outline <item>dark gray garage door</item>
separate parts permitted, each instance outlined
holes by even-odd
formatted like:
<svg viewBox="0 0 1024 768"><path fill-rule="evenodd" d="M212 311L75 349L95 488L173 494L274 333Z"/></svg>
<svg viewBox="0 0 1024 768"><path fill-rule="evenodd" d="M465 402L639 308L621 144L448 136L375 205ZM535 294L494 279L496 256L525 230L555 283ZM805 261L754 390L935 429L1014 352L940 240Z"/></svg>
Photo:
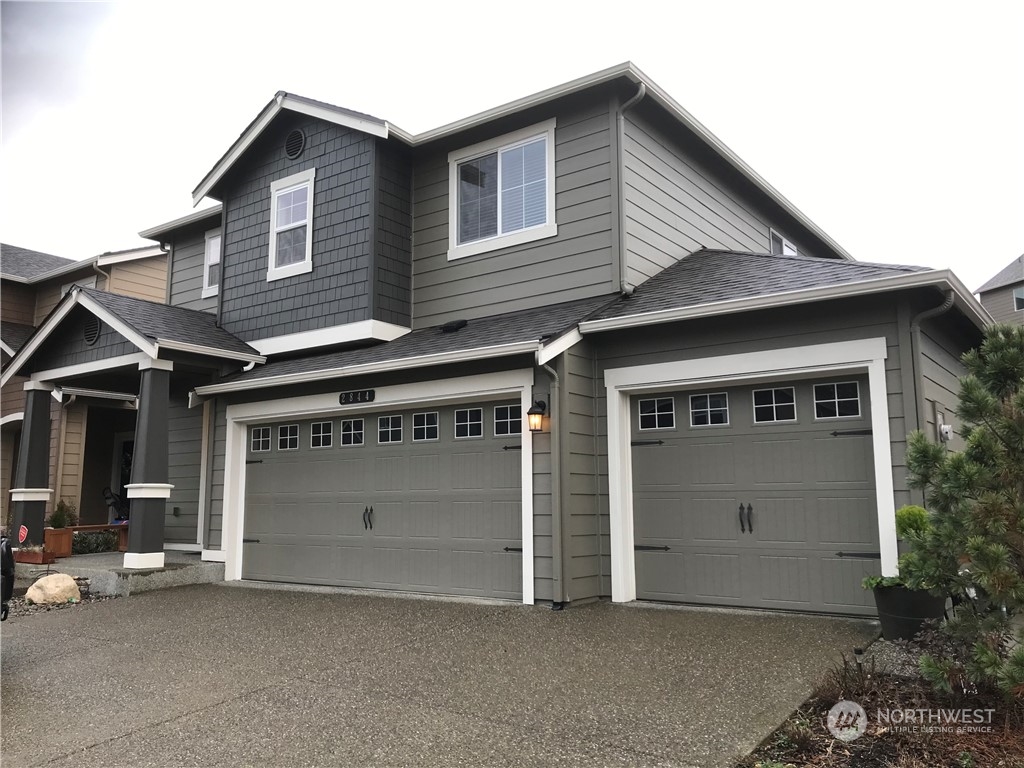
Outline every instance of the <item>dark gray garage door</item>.
<svg viewBox="0 0 1024 768"><path fill-rule="evenodd" d="M518 403L492 403L373 412L349 416L260 425L249 427L243 559L243 578L434 593L515 598L521 597L521 441Z"/></svg>
<svg viewBox="0 0 1024 768"><path fill-rule="evenodd" d="M637 595L643 599L866 615L874 614L873 598L859 586L864 575L879 572L877 523L867 383L863 378L827 379L647 395L632 398L632 458Z"/></svg>

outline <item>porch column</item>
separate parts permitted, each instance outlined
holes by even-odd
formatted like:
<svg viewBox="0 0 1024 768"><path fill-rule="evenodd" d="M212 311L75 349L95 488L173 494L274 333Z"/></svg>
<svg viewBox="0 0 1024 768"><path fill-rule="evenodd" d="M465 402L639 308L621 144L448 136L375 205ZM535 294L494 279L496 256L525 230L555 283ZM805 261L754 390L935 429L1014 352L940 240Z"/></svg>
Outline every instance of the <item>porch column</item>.
<svg viewBox="0 0 1024 768"><path fill-rule="evenodd" d="M134 449L130 484L126 486L127 497L131 500L128 549L124 557L124 568L161 568L164 564L164 519L166 503L173 486L168 483L168 415L171 362L157 359L140 363L141 376Z"/></svg>
<svg viewBox="0 0 1024 768"><path fill-rule="evenodd" d="M18 547L18 532L22 524L29 530L24 545L43 545L46 506L54 491L48 487L49 477L50 434L51 425L50 414L52 384L30 381L24 384L26 396L18 459L11 496L14 530L9 532L13 546Z"/></svg>

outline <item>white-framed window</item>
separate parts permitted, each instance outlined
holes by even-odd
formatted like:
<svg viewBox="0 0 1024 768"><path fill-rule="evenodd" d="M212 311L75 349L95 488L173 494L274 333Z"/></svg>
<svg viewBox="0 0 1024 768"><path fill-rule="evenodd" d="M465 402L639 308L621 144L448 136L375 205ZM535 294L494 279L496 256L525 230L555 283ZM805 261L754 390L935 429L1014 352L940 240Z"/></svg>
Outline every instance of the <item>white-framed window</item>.
<svg viewBox="0 0 1024 768"><path fill-rule="evenodd" d="M402 443L402 415L378 416L378 444L397 443Z"/></svg>
<svg viewBox="0 0 1024 768"><path fill-rule="evenodd" d="M796 246L794 245L783 236L774 230L770 230L770 253L774 255L790 255L794 256L799 255Z"/></svg>
<svg viewBox="0 0 1024 768"><path fill-rule="evenodd" d="M449 154L449 260L455 259L557 235L555 216L555 123L553 119Z"/></svg>
<svg viewBox="0 0 1024 768"><path fill-rule="evenodd" d="M689 399L690 409L690 426L729 425L728 393L723 393L692 394Z"/></svg>
<svg viewBox="0 0 1024 768"><path fill-rule="evenodd" d="M77 286L95 289L97 286L97 276L94 274L68 283L61 286L61 296L64 296L72 287Z"/></svg>
<svg viewBox="0 0 1024 768"><path fill-rule="evenodd" d="M364 420L361 418L357 419L345 419L341 421L340 441L342 446L361 446L364 442Z"/></svg>
<svg viewBox="0 0 1024 768"><path fill-rule="evenodd" d="M432 441L439 439L438 412L425 412L423 413L415 413L413 417L413 442Z"/></svg>
<svg viewBox="0 0 1024 768"><path fill-rule="evenodd" d="M278 450L283 451L298 450L299 446L299 428L298 424L291 424L289 425L280 425L278 429Z"/></svg>
<svg viewBox="0 0 1024 768"><path fill-rule="evenodd" d="M671 429L675 427L674 408L674 397L663 397L662 398L642 399L638 402L639 424L640 430Z"/></svg>
<svg viewBox="0 0 1024 768"><path fill-rule="evenodd" d="M326 422L315 422L311 424L311 437L310 446L315 449L322 448L330 448L333 444L333 422L328 421Z"/></svg>
<svg viewBox="0 0 1024 768"><path fill-rule="evenodd" d="M515 405L509 405L495 406L494 411L494 435L498 436L503 435L516 435L522 433L521 406L517 404Z"/></svg>
<svg viewBox="0 0 1024 768"><path fill-rule="evenodd" d="M271 194L269 254L267 282L310 272L312 268L312 222L315 169L309 169L271 183Z"/></svg>
<svg viewBox="0 0 1024 768"><path fill-rule="evenodd" d="M216 229L205 232L205 243L204 264L202 298L207 298L217 295L219 287L221 268L220 264L221 260L222 238L220 229Z"/></svg>
<svg viewBox="0 0 1024 768"><path fill-rule="evenodd" d="M251 431L251 452L269 452L271 449L271 427L253 427Z"/></svg>
<svg viewBox="0 0 1024 768"><path fill-rule="evenodd" d="M855 418L860 416L859 386L857 381L848 382L821 384L814 384L815 419Z"/></svg>
<svg viewBox="0 0 1024 768"><path fill-rule="evenodd" d="M474 438L483 436L483 408L469 408L455 410L455 428L454 435L456 439Z"/></svg>
<svg viewBox="0 0 1024 768"><path fill-rule="evenodd" d="M771 389L753 390L754 423L764 423L796 421L795 387L780 387Z"/></svg>
<svg viewBox="0 0 1024 768"><path fill-rule="evenodd" d="M1024 286L1015 288L1013 292L1014 310L1017 311L1024 311Z"/></svg>

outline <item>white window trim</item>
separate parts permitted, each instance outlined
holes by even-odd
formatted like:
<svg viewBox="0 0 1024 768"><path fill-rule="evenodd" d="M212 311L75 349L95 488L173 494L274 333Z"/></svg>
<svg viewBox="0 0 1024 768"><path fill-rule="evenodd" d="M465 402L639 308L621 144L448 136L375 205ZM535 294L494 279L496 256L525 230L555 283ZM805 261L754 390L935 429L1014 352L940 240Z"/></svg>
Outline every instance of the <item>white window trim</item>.
<svg viewBox="0 0 1024 768"><path fill-rule="evenodd" d="M1011 295L1014 307L1014 311L1020 312L1024 312L1024 286L1019 286L1021 287L1014 288ZM1020 306L1017 305L1019 300Z"/></svg>
<svg viewBox="0 0 1024 768"><path fill-rule="evenodd" d="M768 378L802 377L867 371L868 379L872 449L882 575L898 575L893 472L885 366L887 343L884 337L856 340L627 367L607 370L604 377L607 400L609 512L612 602L629 602L636 599L636 585L630 429L630 396L673 385L678 388L718 386Z"/></svg>
<svg viewBox="0 0 1024 768"><path fill-rule="evenodd" d="M402 414L387 414L376 417L378 422L376 430L377 434L377 445L395 445L404 443L404 430L405 422ZM381 441L381 419L388 418L388 425L387 430L389 439L385 441ZM397 429L399 433L399 440L390 440L390 433L396 429L392 420L397 418L399 420Z"/></svg>
<svg viewBox="0 0 1024 768"><path fill-rule="evenodd" d="M700 429L731 426L731 410L729 402L728 392L722 391L717 392L701 392L690 394L688 399L689 411L689 419L690 427L694 429ZM694 424L693 419L694 409L692 400L696 397L705 397L709 398L717 395L725 396L726 400L725 410L726 414L726 422L719 424L710 423L710 412L713 410L723 410L719 408L711 408L709 399L708 409L699 409L699 412L705 412L708 414L709 424Z"/></svg>
<svg viewBox="0 0 1024 768"><path fill-rule="evenodd" d="M454 260L494 250L555 236L557 232L555 216L555 118L448 154L449 170L449 240L448 261ZM458 164L474 158L527 143L542 136L546 138L546 220L544 224L463 244L458 244ZM499 193L500 189L500 165L499 161ZM500 217L500 198L498 207Z"/></svg>
<svg viewBox="0 0 1024 768"><path fill-rule="evenodd" d="M507 419L501 420L501 423L511 425L513 421L518 421L520 426L517 432L498 433L497 426L499 422L498 413L498 408L514 408L517 404L494 405L493 412L493 416L492 429L494 437L514 437L522 434L522 410L520 409L519 419L512 419L511 416Z"/></svg>
<svg viewBox="0 0 1024 768"><path fill-rule="evenodd" d="M675 397L671 395L656 395L650 398L645 398L637 401L637 423L638 431L645 432L676 430L678 426L677 415L675 405ZM661 414L657 410L657 401L666 399L670 400L672 404L670 412L672 416L672 427L645 427L641 426L641 419L640 408L643 401L655 401L655 422L658 422L657 416Z"/></svg>
<svg viewBox="0 0 1024 768"><path fill-rule="evenodd" d="M301 438L301 431L298 424L291 423L289 424L279 424L277 430L277 451L298 451ZM282 448L281 445L282 438L291 441L293 437L289 434L284 436L283 431L290 428L295 427L295 448Z"/></svg>
<svg viewBox="0 0 1024 768"><path fill-rule="evenodd" d="M333 435L334 437L333 421L315 421L310 424L310 450L323 450L332 448L334 444ZM330 430L326 433L321 431L321 435L314 435L314 427L323 424L329 425ZM317 446L313 445L314 436L321 438L321 445ZM325 436L330 439L330 445L322 445Z"/></svg>
<svg viewBox="0 0 1024 768"><path fill-rule="evenodd" d="M831 382L812 382L812 389L811 394L815 421L829 421L859 419L863 418L863 412L861 395L859 382L855 380ZM816 387L821 386L833 386L837 387L845 384L853 384L857 390L857 395L856 399L858 407L858 414L850 416L838 416L817 417L817 406L819 402L816 395ZM837 404L840 400L847 401L851 398L838 398L838 392L835 400L824 400L820 402L832 403Z"/></svg>
<svg viewBox="0 0 1024 768"><path fill-rule="evenodd" d="M427 412L418 412L413 414L412 433L412 441L417 443L428 442L435 442L440 440L440 423L439 412L435 411L429 411ZM431 427L435 428L436 436L431 438L416 438L416 431L417 427L416 422L416 416L428 416L431 415L436 416L434 425L426 424L419 428L427 430Z"/></svg>
<svg viewBox="0 0 1024 768"><path fill-rule="evenodd" d="M761 425L782 424L789 424L798 423L797 400L795 386L780 385L759 388L751 390L751 406L752 424L756 427ZM778 419L774 418L768 421L758 421L756 409L759 407L770 407L766 405L760 406L756 405L756 396L757 392L772 391L787 389L793 391L793 405L794 417L791 419ZM773 396L773 402L771 405L774 415L779 405L791 405L788 403L776 403Z"/></svg>
<svg viewBox="0 0 1024 768"><path fill-rule="evenodd" d="M774 229L770 228L769 233L769 253L773 255L799 255L799 249L781 233ZM771 249L773 236L778 238L782 241L783 249L783 253L779 254L773 254ZM787 247L793 251L793 254L786 254L785 250Z"/></svg>
<svg viewBox="0 0 1024 768"><path fill-rule="evenodd" d="M273 445L273 432L270 427L260 426L253 426L250 435L250 452L254 453L271 452ZM256 433L263 430L267 430L267 434L266 438L268 447L264 449L264 448L255 448ZM262 444L263 439L262 435L259 439Z"/></svg>
<svg viewBox="0 0 1024 768"><path fill-rule="evenodd" d="M486 437L484 410L482 407L471 406L467 408L460 408L454 409L453 416L453 440L478 440ZM463 411L467 412L476 411L480 412L480 421L468 421L464 423L467 428L471 425L479 423L480 427L480 435L474 435L469 434L460 437L457 433L459 425L457 414Z"/></svg>
<svg viewBox="0 0 1024 768"><path fill-rule="evenodd" d="M523 414L532 406L534 371L530 368L408 384L385 386L377 389L375 403L340 406L336 392L228 405L226 415L225 472L223 504L222 555L213 550L204 551L203 560L223 560L225 564L225 580L241 580L245 515L246 453L244 449L247 429L251 424L285 418L306 418L333 415L356 416L386 407L414 407L419 404L459 403L470 397L491 400L511 396L518 397ZM520 472L521 487L522 602L530 606L534 603L535 588L534 535L534 517L533 432L523 430Z"/></svg>
<svg viewBox="0 0 1024 768"><path fill-rule="evenodd" d="M209 278L209 273L211 265L215 263L219 265L222 261L223 245L223 239L220 228L205 232L205 239L203 275L203 286L201 294L201 298L209 298L215 296L219 293L220 278L216 285L210 285ZM210 256L210 241L214 238L220 238L220 243L215 262L211 261ZM221 278L223 275L223 269L221 269Z"/></svg>
<svg viewBox="0 0 1024 768"><path fill-rule="evenodd" d="M342 419L339 425L339 433L338 446L342 448L359 448L365 445L365 418L352 418L350 419ZM342 430L345 422L353 422L353 427L355 422L359 422L359 428L358 433L360 437L360 442L345 443L343 440L346 433ZM353 431L347 434L356 435L354 428Z"/></svg>
<svg viewBox="0 0 1024 768"><path fill-rule="evenodd" d="M312 256L315 168L310 168L282 179L272 182L270 201L270 233L269 242L267 282L312 272ZM277 215L276 197L281 193L305 185L309 187L306 224L307 230L304 261L279 267L275 266L277 231L276 221Z"/></svg>

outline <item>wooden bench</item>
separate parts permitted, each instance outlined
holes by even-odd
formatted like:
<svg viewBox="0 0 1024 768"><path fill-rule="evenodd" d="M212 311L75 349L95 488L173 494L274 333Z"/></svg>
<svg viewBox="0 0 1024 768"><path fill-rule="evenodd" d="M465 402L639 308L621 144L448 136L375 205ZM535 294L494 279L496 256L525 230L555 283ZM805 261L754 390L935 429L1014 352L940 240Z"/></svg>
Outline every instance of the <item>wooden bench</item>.
<svg viewBox="0 0 1024 768"><path fill-rule="evenodd" d="M72 536L74 532L96 532L116 530L119 534L118 545L118 552L126 552L128 547L128 523L119 523L121 524L87 525L71 526Z"/></svg>

